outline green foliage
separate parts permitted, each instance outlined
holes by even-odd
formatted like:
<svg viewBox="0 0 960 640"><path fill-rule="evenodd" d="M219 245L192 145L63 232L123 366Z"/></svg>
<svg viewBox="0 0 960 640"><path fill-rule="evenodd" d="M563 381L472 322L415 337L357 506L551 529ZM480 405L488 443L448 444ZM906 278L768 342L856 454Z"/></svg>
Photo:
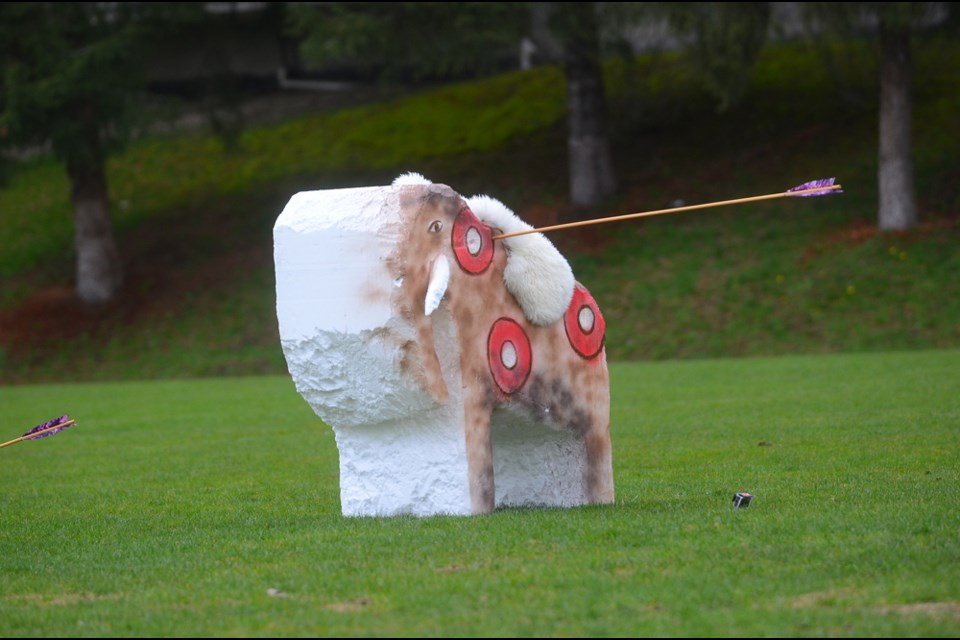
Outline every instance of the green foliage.
<svg viewBox="0 0 960 640"><path fill-rule="evenodd" d="M55 437L3 449L0 470L0 617L5 637L477 636L482 637L821 637L954 637L960 632L957 569L958 436L960 351L688 362L612 365L612 430L617 504L575 509L502 509L487 517L344 518L340 515L337 454L333 433L312 412L285 377L0 387L0 421L9 439L65 411L79 423ZM739 490L756 496L748 509L732 510L730 498Z"/></svg>
<svg viewBox="0 0 960 640"><path fill-rule="evenodd" d="M208 201L237 195L297 176L323 176L351 170L407 166L426 158L497 149L513 139L549 126L563 119L563 89L561 73L551 67L532 72L507 74L475 84L465 83L447 86L400 100L326 114L307 115L272 127L249 127L239 138L236 149L228 152L217 140L204 136L141 139L107 164L115 222L119 229L131 228L145 220L191 208L209 207ZM7 249L0 256L0 277L11 277L33 267L54 250L69 251L71 233L66 189L62 180L53 178L57 167L48 160L37 160L19 167L7 188L0 190L0 240Z"/></svg>
<svg viewBox="0 0 960 640"><path fill-rule="evenodd" d="M707 88L719 101L718 108L723 112L740 100L748 88L756 59L766 41L770 15L769 3L753 2L684 2L667 4L667 15L674 27L689 40L689 53Z"/></svg>
<svg viewBox="0 0 960 640"><path fill-rule="evenodd" d="M643 56L628 71L619 59L608 66L607 82L615 107L618 162L628 178L626 195L592 217L667 207L678 197L691 204L780 191L810 179L836 174L846 193L826 198L776 201L597 227L590 234L573 232L551 234L607 316L609 356L612 360L945 347L960 347L960 293L957 213L960 199L955 169L960 131L956 40L925 40L916 49L916 168L923 226L912 234L876 234L873 223L876 207L876 105L841 102L814 50L798 44L767 47L758 61L752 99L721 115L674 55ZM557 210L566 199L562 73L552 67L419 93L382 104L315 115L245 131L234 154L208 136L138 140L108 165L121 241L128 259L138 262L127 307L94 319L70 337L53 336L29 350L0 355L1 382L191 376L284 371L275 318L270 228L290 194L298 190L387 183L401 171L418 170L467 194L490 193L531 221ZM0 193L0 289L5 313L70 281L70 229L65 178L54 161L42 158L20 165ZM630 95L649 96L641 105Z"/></svg>
<svg viewBox="0 0 960 640"><path fill-rule="evenodd" d="M950 12L949 3L937 2L808 2L800 4L799 8L804 18L814 26L816 30L822 31L829 36L840 37L875 35L879 24L883 22L889 29L913 29L919 31L930 28L933 19L939 12Z"/></svg>
<svg viewBox="0 0 960 640"><path fill-rule="evenodd" d="M416 79L461 77L466 74L485 73L502 66L504 60L515 61L526 18L527 8L522 3L478 2L441 3L429 2L331 2L327 3L294 3L291 7L293 30L304 37L301 52L312 66L329 69L344 67L393 80L405 77Z"/></svg>
<svg viewBox="0 0 960 640"><path fill-rule="evenodd" d="M798 4L801 19L806 25L808 40L821 57L821 63L829 72L843 100L863 104L871 104L877 101L876 78L879 72L880 50L878 42L878 27L882 24L897 31L912 31L919 37L931 30L938 9L949 11L945 3L923 2L809 2Z"/></svg>
<svg viewBox="0 0 960 640"><path fill-rule="evenodd" d="M121 145L126 138L132 94L140 82L134 65L136 44L142 35L130 18L125 3L110 5L102 3L3 3L0 12L4 32L0 44L0 59L3 65L3 110L0 125L5 134L3 143L22 146L50 143L58 158L83 164L98 163L113 149Z"/></svg>
<svg viewBox="0 0 960 640"><path fill-rule="evenodd" d="M13 2L0 4L0 145L19 148L51 145L53 153L64 163L79 165L98 164L123 147L133 134L151 124L144 100L143 62L157 41L170 38L188 29L210 28L210 20L201 3L104 3L82 2L48 3ZM223 121L223 109L213 108L214 130L228 140L237 127ZM210 87L213 98L226 99L228 91L222 87Z"/></svg>

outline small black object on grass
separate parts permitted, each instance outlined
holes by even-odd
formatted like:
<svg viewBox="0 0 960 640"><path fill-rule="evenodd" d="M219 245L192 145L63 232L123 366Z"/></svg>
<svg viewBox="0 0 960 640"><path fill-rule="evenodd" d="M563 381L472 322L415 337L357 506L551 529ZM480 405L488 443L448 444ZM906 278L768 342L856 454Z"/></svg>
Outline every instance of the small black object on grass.
<svg viewBox="0 0 960 640"><path fill-rule="evenodd" d="M733 500L733 508L744 508L748 507L753 497L752 495L746 492L739 492L734 495Z"/></svg>

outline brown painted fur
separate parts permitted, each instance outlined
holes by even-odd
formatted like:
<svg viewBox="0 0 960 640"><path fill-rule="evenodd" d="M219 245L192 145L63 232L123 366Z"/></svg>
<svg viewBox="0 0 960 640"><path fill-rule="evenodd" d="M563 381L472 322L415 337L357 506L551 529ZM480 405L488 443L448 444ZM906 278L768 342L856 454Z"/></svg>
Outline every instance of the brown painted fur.
<svg viewBox="0 0 960 640"><path fill-rule="evenodd" d="M456 215L466 203L446 185L409 185L402 188L400 199L406 238L387 262L394 277L403 277L402 285L395 290L392 302L397 314L416 328L417 341L404 344L402 365L437 402L446 403L449 396L433 341L433 316L425 316L424 300L434 259L441 254L447 257L452 275L441 305L450 312L459 334L461 383L464 391L465 435L472 511L485 514L495 508L495 490L490 426L491 412L500 404L510 404L525 411L531 418L557 428L570 429L584 440L587 457L585 488L590 503L611 503L614 497L609 426L609 380L604 351L592 359L584 359L569 346L562 320L545 327L530 324L502 281L507 254L497 242L492 263L483 273L475 275L462 270L451 248L451 233ZM494 382L487 358L487 341L491 325L500 317L511 318L521 325L530 339L533 365L525 384L513 394L504 394ZM434 220L444 224L439 234L428 231Z"/></svg>

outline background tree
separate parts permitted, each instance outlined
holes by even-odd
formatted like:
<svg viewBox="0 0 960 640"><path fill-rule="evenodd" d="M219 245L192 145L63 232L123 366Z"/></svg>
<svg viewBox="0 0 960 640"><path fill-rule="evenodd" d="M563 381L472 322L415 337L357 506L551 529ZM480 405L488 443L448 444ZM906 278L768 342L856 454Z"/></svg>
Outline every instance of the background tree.
<svg viewBox="0 0 960 640"><path fill-rule="evenodd" d="M664 21L684 48L707 89L718 99L720 109L726 109L739 100L747 89L758 54L766 40L770 14L769 3L531 3L533 7L554 6L550 32L561 45L568 87L568 105L571 202L575 205L594 205L615 191L616 181L605 129L606 116L601 55L613 51L633 57L633 51L627 33L638 25Z"/></svg>
<svg viewBox="0 0 960 640"><path fill-rule="evenodd" d="M505 61L515 62L519 42L524 30L526 10L518 3L474 2L446 3L416 2L330 2L326 3L291 3L290 10L293 29L302 36L301 51L306 63L315 69L340 70L349 69L355 74L377 77L387 81L435 81L484 74L503 67Z"/></svg>
<svg viewBox="0 0 960 640"><path fill-rule="evenodd" d="M128 141L136 123L141 122L142 97L145 85L140 66L151 37L163 33L163 29L204 15L200 3L81 3L26 2L0 4L0 145L17 148L49 146L55 157L63 163L70 183L70 198L73 210L76 263L76 291L80 300L88 304L103 304L116 298L123 284L122 259L115 240L110 212L105 160Z"/></svg>
<svg viewBox="0 0 960 640"><path fill-rule="evenodd" d="M723 112L740 100L746 92L758 56L767 39L770 20L770 4L761 2L683 2L658 5L682 40L705 86L718 99L718 108Z"/></svg>
<svg viewBox="0 0 960 640"><path fill-rule="evenodd" d="M912 95L913 75L910 39L912 23L927 9L920 3L875 3L878 20L880 56L879 124L878 133L878 190L879 196L878 227L885 230L905 230L917 226L918 218L914 180L913 155L913 104Z"/></svg>
<svg viewBox="0 0 960 640"><path fill-rule="evenodd" d="M132 92L139 86L130 54L137 42L137 31L122 3L1 3L0 20L3 31L0 43L3 67L3 142L9 145L50 145L55 156L64 163L70 182L75 231L77 295L86 303L104 303L116 297L123 280L122 264L111 225L105 168L106 157L125 140Z"/></svg>
<svg viewBox="0 0 960 640"><path fill-rule="evenodd" d="M522 37L531 35L540 49L541 59L562 64L567 78L568 137L571 201L576 206L595 205L616 188L609 147L604 129L605 110L596 3L434 3L403 2L385 3L351 3L294 4L292 10L297 30L304 35L302 51L306 61L316 67L334 68L345 63L378 77L388 79L440 79L485 73L515 64Z"/></svg>
<svg viewBox="0 0 960 640"><path fill-rule="evenodd" d="M916 227L919 220L914 182L912 121L913 116L911 40L916 32L937 22L937 14L948 11L944 3L884 2L866 3L839 2L835 3L803 3L812 30L826 38L835 37L845 38L864 37L873 40L879 61L878 158L878 228L885 230L906 230Z"/></svg>
<svg viewBox="0 0 960 640"><path fill-rule="evenodd" d="M606 132L606 106L601 53L601 38L597 2L571 2L567 3L531 3L532 28L528 30L542 52L559 56L563 65L567 86L568 159L569 170L570 202L575 208L584 209L597 204L614 193L617 187L610 147Z"/></svg>

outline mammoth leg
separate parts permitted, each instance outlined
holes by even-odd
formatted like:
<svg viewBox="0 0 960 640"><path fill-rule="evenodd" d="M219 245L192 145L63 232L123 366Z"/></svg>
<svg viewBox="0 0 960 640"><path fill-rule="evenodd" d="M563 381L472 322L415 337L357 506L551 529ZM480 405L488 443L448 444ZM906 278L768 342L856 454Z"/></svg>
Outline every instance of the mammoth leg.
<svg viewBox="0 0 960 640"><path fill-rule="evenodd" d="M465 436L468 476L472 513L477 514L491 513L495 507L495 487L490 423L492 408L479 391L468 391L465 401Z"/></svg>
<svg viewBox="0 0 960 640"><path fill-rule="evenodd" d="M612 455L608 429L592 429L586 435L585 440L587 460L586 477L587 499L592 503L614 503L614 488L612 466Z"/></svg>

